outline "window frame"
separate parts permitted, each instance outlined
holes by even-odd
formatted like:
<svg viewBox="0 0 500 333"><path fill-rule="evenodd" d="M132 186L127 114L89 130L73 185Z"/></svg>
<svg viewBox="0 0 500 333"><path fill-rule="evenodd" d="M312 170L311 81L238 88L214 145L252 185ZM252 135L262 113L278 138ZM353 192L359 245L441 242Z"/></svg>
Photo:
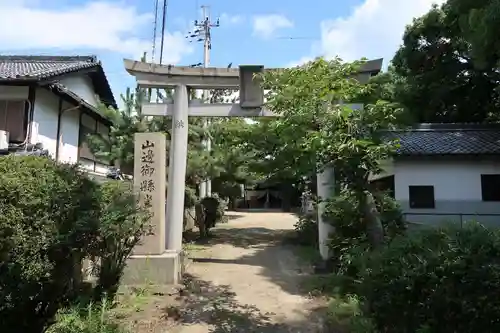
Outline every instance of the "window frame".
<svg viewBox="0 0 500 333"><path fill-rule="evenodd" d="M480 174L481 194L481 198L483 202L500 202L500 190L494 185L497 184L500 186L500 174ZM497 178L496 180L490 179L494 177ZM495 188L498 191L494 191Z"/></svg>
<svg viewBox="0 0 500 333"><path fill-rule="evenodd" d="M434 185L408 185L409 201L409 205L411 209L435 209L435 189ZM420 201L420 197L416 191L424 191L427 190L433 191L424 196L430 195L432 199L424 199L424 201ZM418 196L418 198L413 198L414 196Z"/></svg>

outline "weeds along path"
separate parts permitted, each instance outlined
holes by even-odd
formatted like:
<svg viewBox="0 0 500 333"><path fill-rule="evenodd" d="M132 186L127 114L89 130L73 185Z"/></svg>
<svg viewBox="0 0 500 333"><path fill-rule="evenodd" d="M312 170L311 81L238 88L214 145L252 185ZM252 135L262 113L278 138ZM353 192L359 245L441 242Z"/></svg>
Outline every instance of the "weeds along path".
<svg viewBox="0 0 500 333"><path fill-rule="evenodd" d="M177 327L170 331L179 333L260 332L321 332L320 315L316 313L314 301L301 293L299 287L303 271L293 251L293 246L284 244L283 239L292 231L296 218L293 214L277 212L229 212L229 223L220 225L213 230L213 236L207 243L192 250L190 255L194 262L189 266L186 281L186 296L180 311L180 316Z"/></svg>

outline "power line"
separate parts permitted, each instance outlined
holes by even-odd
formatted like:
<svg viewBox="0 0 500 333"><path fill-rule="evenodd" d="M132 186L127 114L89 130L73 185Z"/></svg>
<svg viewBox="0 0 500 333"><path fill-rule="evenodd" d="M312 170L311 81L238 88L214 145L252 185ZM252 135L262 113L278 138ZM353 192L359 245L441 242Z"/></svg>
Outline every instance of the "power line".
<svg viewBox="0 0 500 333"><path fill-rule="evenodd" d="M162 21L161 41L160 48L161 46L160 52L160 56L159 63L162 64L163 54L163 50L165 33L165 29L167 12L168 0L163 0L163 4Z"/></svg>
<svg viewBox="0 0 500 333"><path fill-rule="evenodd" d="M158 1L160 0L154 0L154 19L153 30L152 49L152 56L151 58L153 63L155 61L156 41L157 26L158 12Z"/></svg>
<svg viewBox="0 0 500 333"><path fill-rule="evenodd" d="M315 40L315 38L309 37L301 37L285 36L281 36L279 37L275 37L275 39L292 40Z"/></svg>

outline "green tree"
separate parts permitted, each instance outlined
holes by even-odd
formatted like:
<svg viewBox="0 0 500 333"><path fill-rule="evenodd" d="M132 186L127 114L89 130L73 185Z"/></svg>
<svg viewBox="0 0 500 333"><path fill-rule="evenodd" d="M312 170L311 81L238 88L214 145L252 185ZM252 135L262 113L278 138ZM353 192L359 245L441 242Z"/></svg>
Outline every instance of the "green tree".
<svg viewBox="0 0 500 333"><path fill-rule="evenodd" d="M364 217L367 232L373 247L379 246L383 240L383 230L368 180L369 174L381 172L379 161L389 158L395 147L393 143L384 141L381 135L381 130L391 128L398 124L398 117L401 112L394 104L380 99L365 105L362 110L355 110L341 103L350 103L358 101L373 94L371 85L364 85L349 77L359 68L360 62L344 63L338 59L327 61L323 59L318 59L303 66L276 72L269 72L264 75L265 88L270 90L267 97L269 107L282 117L268 123L272 133L279 134L272 137L279 141L271 143L273 154L266 158L291 174L305 176L332 165L336 169L339 188L350 188L355 193L359 208Z"/></svg>
<svg viewBox="0 0 500 333"><path fill-rule="evenodd" d="M241 196L241 184L252 185L261 178L260 173L252 167L256 157L255 151L249 148L249 144L245 141L252 129L253 124L248 124L243 118L222 118L213 120L210 132L212 136L214 148L213 154L218 163L218 175L212 179L212 186L214 191L218 193L222 197L230 200L230 205L234 204L234 200Z"/></svg>
<svg viewBox="0 0 500 333"><path fill-rule="evenodd" d="M500 41L498 37L498 32L500 29L500 2L496 0L481 0L477 1L465 0L448 0L443 9L447 17L447 24L457 27L458 33L470 44L470 55L475 67L480 70L487 70L498 67L500 58Z"/></svg>
<svg viewBox="0 0 500 333"><path fill-rule="evenodd" d="M103 110L113 122L109 136L98 134L89 136L89 147L95 155L105 159L117 166L126 174L133 175L134 149L134 134L145 132L164 132L167 137L167 157L170 146L171 130L172 125L171 118L163 117L147 117L142 114L141 110L143 103L149 101L152 95L151 90L138 88L132 94L129 88L122 97L124 107L121 111L110 108ZM188 156L186 176L186 206L191 207L197 199L196 194L196 187L204 179L217 172L216 163L210 153L206 152L201 141L208 131L202 127L202 119L189 118L188 147ZM158 93L159 99L172 98L172 90L167 90Z"/></svg>
<svg viewBox="0 0 500 333"><path fill-rule="evenodd" d="M403 44L393 59L394 70L399 79L395 98L405 106L413 116L414 121L421 122L484 122L496 117L499 104L498 80L499 82L498 63L499 57L497 32L500 24L499 1L450 0L441 7L434 6L428 13L416 19L407 27L403 39Z"/></svg>

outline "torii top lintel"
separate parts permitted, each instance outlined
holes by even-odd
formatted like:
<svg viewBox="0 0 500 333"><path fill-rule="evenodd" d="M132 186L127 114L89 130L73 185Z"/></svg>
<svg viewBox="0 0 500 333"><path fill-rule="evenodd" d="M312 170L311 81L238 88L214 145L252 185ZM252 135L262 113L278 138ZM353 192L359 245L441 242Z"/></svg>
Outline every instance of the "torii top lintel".
<svg viewBox="0 0 500 333"><path fill-rule="evenodd" d="M239 68L195 67L183 66L163 65L127 59L124 59L125 68L128 73L136 77L137 82L140 87L149 88L168 88L181 84L189 87L203 89L240 89L240 73L250 73L262 71L275 71L282 68L270 68L264 69L264 66L258 65L240 65ZM358 71L358 76L363 82L371 76L380 72L383 59L373 59L365 62Z"/></svg>
<svg viewBox="0 0 500 333"><path fill-rule="evenodd" d="M236 89L240 89L240 72L245 71L254 72L259 71L263 71L264 66L258 65L248 65L237 68L195 67L166 65L137 61L128 59L124 59L125 68L128 73L136 77L137 83L140 87L147 88L164 88L173 87L180 84L193 88L206 89L221 89L225 88ZM269 71L274 69L265 69Z"/></svg>

